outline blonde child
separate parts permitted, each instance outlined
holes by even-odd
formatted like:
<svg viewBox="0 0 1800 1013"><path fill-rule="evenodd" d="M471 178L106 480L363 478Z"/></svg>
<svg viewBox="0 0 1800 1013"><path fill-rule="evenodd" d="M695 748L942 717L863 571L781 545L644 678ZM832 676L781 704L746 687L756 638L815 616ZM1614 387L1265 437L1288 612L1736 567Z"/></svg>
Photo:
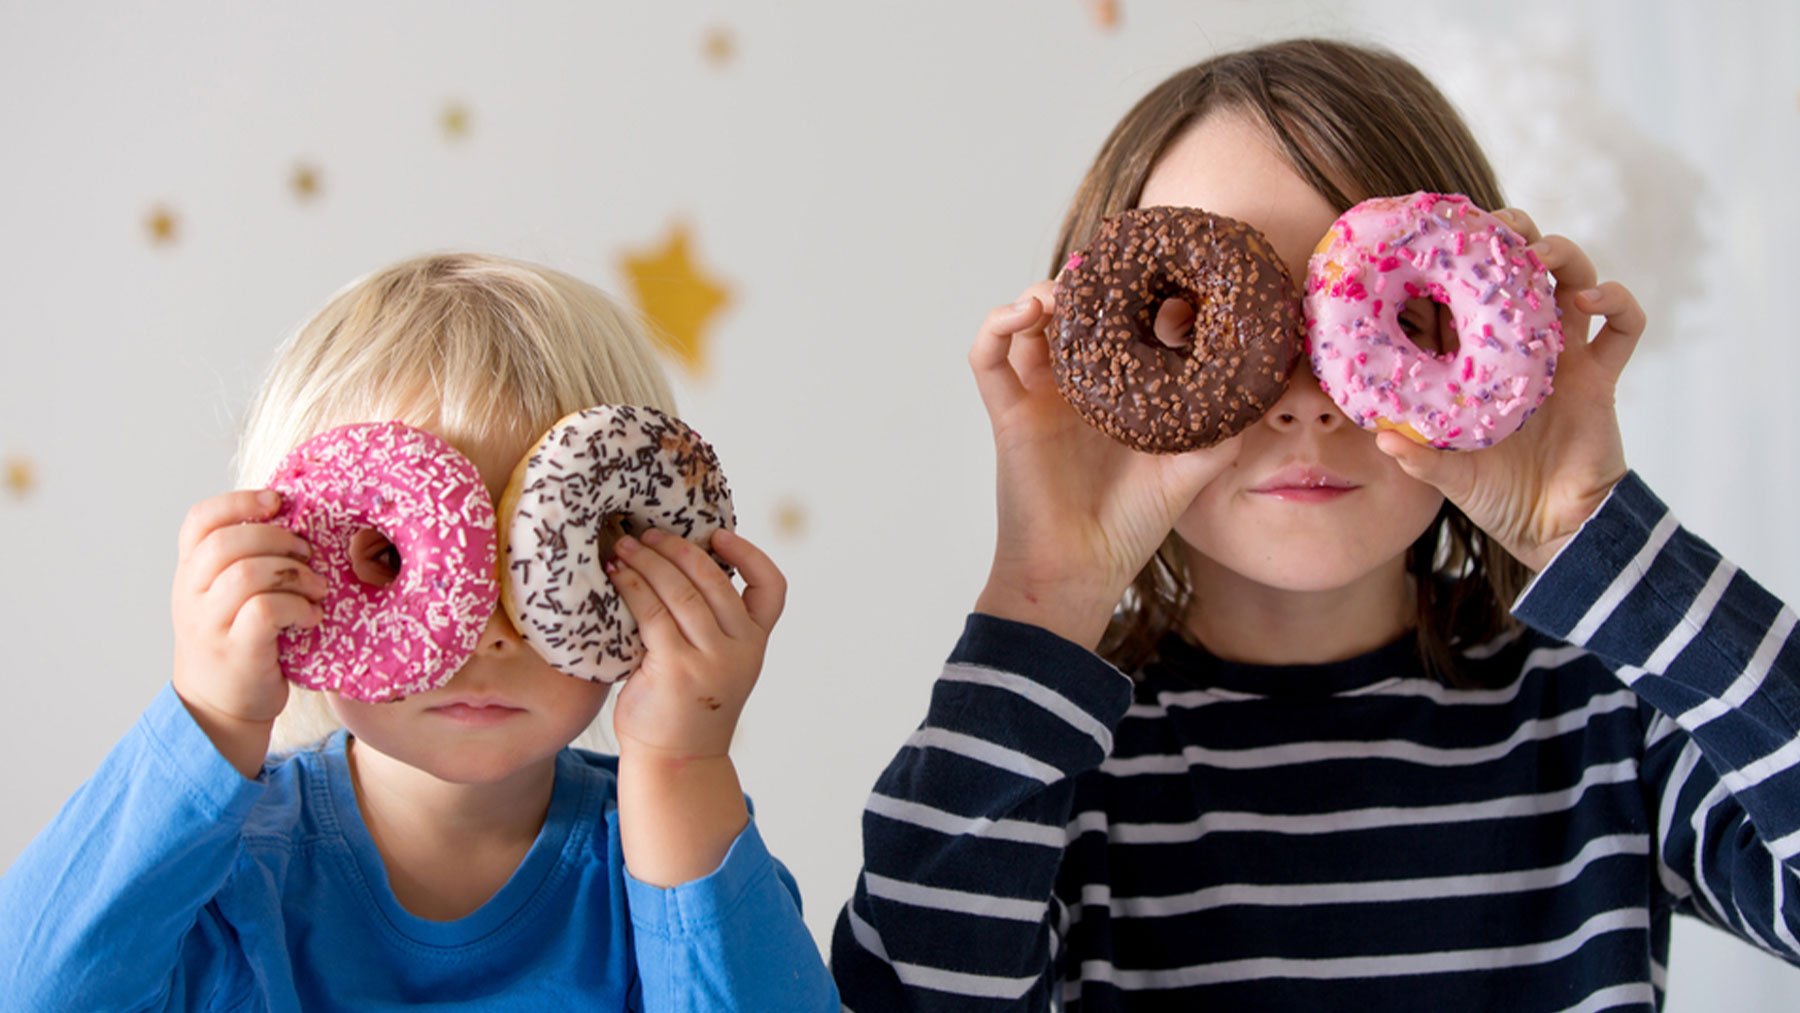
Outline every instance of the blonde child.
<svg viewBox="0 0 1800 1013"><path fill-rule="evenodd" d="M1599 277L1579 246L1506 212L1554 273L1567 341L1550 399L1520 433L1486 451L1440 453L1350 424L1305 369L1252 428L1216 447L1172 458L1134 454L1082 422L1054 390L1043 329L1055 287L1044 281L988 315L969 356L997 445L999 527L990 578L936 687L925 722L880 778L864 816L865 867L833 936L833 969L850 1010L1155 1009L1592 1010L1661 1005L1672 913L1696 915L1792 962L1800 953L1800 664L1792 612L1680 526L1625 463L1612 396L1645 320L1629 291ZM1151 92L1115 127L1074 200L1051 265L1085 243L1102 216L1136 206L1187 205L1239 219L1263 232L1298 280L1334 217L1362 198L1425 190L1466 194L1483 208L1505 205L1485 158L1444 98L1410 64L1377 50L1301 39L1223 55L1176 74ZM1443 309L1423 299L1402 318L1416 343L1438 351L1453 341Z"/></svg>
<svg viewBox="0 0 1800 1013"><path fill-rule="evenodd" d="M544 662L497 613L468 661L445 686L394 703L371 704L289 686L275 662L278 631L317 624L324 580L306 566L306 541L268 522L281 497L260 487L289 448L340 423L397 419L435 432L475 463L496 501L516 460L562 414L602 402L674 407L641 328L592 287L554 270L494 257L454 254L408 260L347 286L282 348L249 416L238 457L240 490L198 502L182 525L172 596L175 648L172 679L102 765L0 881L0 995L16 1009L517 1009L765 1010L837 1008L834 990L801 919L796 884L763 847L727 750L786 593L780 570L744 537L715 535L710 547L745 576L741 597L701 548L668 534L619 543L613 579L641 624L649 651L642 669L618 688L615 757L569 747L596 718L612 687L563 675ZM504 722L452 721L433 708L461 699L507 706ZM356 566L376 574L399 563L381 538L358 540ZM696 690L725 704L717 710L695 706ZM271 738L299 748L270 756Z"/></svg>

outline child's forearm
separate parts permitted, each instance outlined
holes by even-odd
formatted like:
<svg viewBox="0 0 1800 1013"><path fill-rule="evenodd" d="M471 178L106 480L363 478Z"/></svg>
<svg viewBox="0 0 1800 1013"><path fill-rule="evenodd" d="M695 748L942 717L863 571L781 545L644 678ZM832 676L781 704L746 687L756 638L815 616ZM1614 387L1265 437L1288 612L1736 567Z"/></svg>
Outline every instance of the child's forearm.
<svg viewBox="0 0 1800 1013"><path fill-rule="evenodd" d="M232 717L188 698L178 685L174 688L194 721L211 741L222 757L247 779L254 780L262 770L272 736L273 722L246 720Z"/></svg>
<svg viewBox="0 0 1800 1013"><path fill-rule="evenodd" d="M186 1008L218 987L211 958L228 932L207 905L228 879L240 850L244 823L264 787L238 777L212 752L173 690L166 688L88 780L0 879L0 994L7 1009L115 1009Z"/></svg>
<svg viewBox="0 0 1800 1013"><path fill-rule="evenodd" d="M717 869L750 819L735 768L729 756L691 758L647 757L626 751L619 763L619 812L621 841L628 870L641 882L667 888L704 877Z"/></svg>

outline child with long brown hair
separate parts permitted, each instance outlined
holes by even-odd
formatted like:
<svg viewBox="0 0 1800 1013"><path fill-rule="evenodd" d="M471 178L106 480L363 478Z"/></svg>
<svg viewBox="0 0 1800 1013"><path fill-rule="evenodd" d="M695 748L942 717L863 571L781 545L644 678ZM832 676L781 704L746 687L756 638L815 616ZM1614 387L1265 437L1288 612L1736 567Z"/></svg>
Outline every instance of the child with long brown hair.
<svg viewBox="0 0 1800 1013"><path fill-rule="evenodd" d="M1042 281L987 316L969 356L997 443L999 525L991 576L935 689L927 718L880 778L864 816L865 867L834 934L833 970L853 1010L1120 1009L1603 1009L1660 1005L1672 912L1699 916L1789 960L1800 960L1800 667L1792 612L1680 526L1625 462L1612 394L1646 320L1629 290L1600 278L1582 249L1509 208L1480 149L1444 98L1410 65L1384 51L1304 39L1222 55L1174 75L1140 101L1110 135L1077 195L1050 263L1054 272L1108 214L1139 206L1191 205L1259 229L1296 278L1338 214L1368 196L1453 192L1502 214L1553 272L1567 341L1550 398L1521 432L1487 450L1450 454L1358 428L1326 397L1306 366L1262 420L1220 445L1174 457L1137 454L1085 424L1055 391L1043 333L1056 289ZM1402 317L1410 337L1428 349L1451 339L1445 308L1421 298Z"/></svg>

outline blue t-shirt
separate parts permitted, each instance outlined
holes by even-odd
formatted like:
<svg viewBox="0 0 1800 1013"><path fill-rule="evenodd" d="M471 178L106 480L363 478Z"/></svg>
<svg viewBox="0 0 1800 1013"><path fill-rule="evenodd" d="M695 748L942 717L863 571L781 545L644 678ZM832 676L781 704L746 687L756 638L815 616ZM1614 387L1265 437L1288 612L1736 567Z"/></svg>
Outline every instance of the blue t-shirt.
<svg viewBox="0 0 1800 1013"><path fill-rule="evenodd" d="M720 867L703 879L665 890L635 880L625 869L617 820L616 758L568 748L559 753L545 825L520 866L495 896L466 918L440 923L413 916L398 904L354 797L342 731L313 747L270 761L255 781L245 779L220 756L170 687L165 687L131 731L0 880L0 994L11 1009L380 1010L406 1008L505 1010L838 1010L836 991L800 915L798 888L765 848L753 821L738 837Z"/></svg>

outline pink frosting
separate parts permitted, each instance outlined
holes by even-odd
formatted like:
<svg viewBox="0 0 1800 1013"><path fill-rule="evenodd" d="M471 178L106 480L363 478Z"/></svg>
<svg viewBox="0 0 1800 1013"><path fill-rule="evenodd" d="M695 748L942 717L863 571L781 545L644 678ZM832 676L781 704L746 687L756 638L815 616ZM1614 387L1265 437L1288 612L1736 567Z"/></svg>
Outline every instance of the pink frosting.
<svg viewBox="0 0 1800 1013"><path fill-rule="evenodd" d="M1338 218L1311 259L1305 299L1309 357L1321 385L1348 417L1367 429L1396 428L1434 447L1464 450L1489 446L1516 431L1549 394L1563 338L1551 275L1521 236L1462 196L1422 193L1363 201ZM1428 297L1449 307L1461 346L1448 356L1421 350L1402 331L1398 318L1408 298Z"/></svg>
<svg viewBox="0 0 1800 1013"><path fill-rule="evenodd" d="M497 601L495 516L492 502L476 467L436 435L395 422L347 425L318 435L294 450L280 465L268 486L283 494L283 506L274 521L306 539L313 549L312 566L325 577L324 620L317 628L285 630L279 641L279 659L284 674L297 684L369 702L397 699L443 685L457 672L472 653ZM402 560L397 577L384 587L365 584L352 569L351 538L371 527L392 542Z"/></svg>

